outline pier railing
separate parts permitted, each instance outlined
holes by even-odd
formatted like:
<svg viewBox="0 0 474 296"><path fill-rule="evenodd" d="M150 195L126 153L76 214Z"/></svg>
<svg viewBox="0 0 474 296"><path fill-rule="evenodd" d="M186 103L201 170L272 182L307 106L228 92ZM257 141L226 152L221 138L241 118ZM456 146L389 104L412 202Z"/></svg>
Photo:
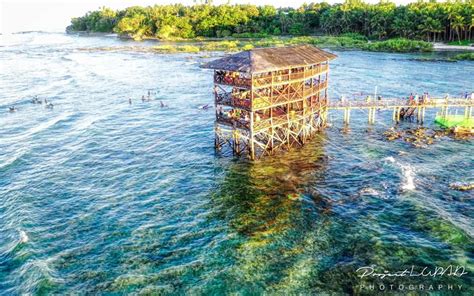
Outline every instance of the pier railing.
<svg viewBox="0 0 474 296"><path fill-rule="evenodd" d="M352 100L340 101L330 100L328 107L330 109L339 109L341 110L349 108L352 109L368 109L372 108L381 109L404 108L422 107L426 108L453 107L462 107L471 106L474 104L474 100L469 99L453 98L449 99L443 98L432 98L427 100L421 101L411 101L406 99L388 98L387 99L366 101L356 100Z"/></svg>
<svg viewBox="0 0 474 296"><path fill-rule="evenodd" d="M368 122L372 124L375 123L376 110L393 110L393 121L399 122L402 118L411 118L412 116L416 116L417 121L423 123L425 115L425 110L431 108L440 108L442 116L448 116L448 108L465 108L464 114L466 118L471 118L474 105L474 99L450 98L422 98L421 100L399 99L388 99L383 99L360 101L349 100L345 101L330 101L328 105L329 110L344 110L344 123L348 124L350 120L350 116L351 110L368 110Z"/></svg>

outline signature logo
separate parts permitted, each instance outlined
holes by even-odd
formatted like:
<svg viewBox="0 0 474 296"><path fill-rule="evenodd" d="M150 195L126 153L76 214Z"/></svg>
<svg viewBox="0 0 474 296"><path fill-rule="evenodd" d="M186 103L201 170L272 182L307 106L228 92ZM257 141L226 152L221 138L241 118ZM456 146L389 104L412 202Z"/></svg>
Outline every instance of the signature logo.
<svg viewBox="0 0 474 296"><path fill-rule="evenodd" d="M443 267L435 267L430 269L429 267L417 268L412 265L411 267L404 270L394 271L389 271L385 270L381 272L376 271L376 266L367 266L358 268L356 272L360 278L369 277L380 278L378 279L401 277L430 277L434 278L439 277L461 277L468 274L464 266L457 266L450 265Z"/></svg>

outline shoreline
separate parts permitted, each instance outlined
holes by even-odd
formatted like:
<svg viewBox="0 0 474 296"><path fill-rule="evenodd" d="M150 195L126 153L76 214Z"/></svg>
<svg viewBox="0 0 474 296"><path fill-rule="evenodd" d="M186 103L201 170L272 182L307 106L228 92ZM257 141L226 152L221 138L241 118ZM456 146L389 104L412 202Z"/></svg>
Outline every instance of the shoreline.
<svg viewBox="0 0 474 296"><path fill-rule="evenodd" d="M285 43L285 40L291 41L292 38L325 39L333 38L335 40L347 37L341 36L334 36L328 35L316 36L312 35L306 36L272 36L265 38L219 38L215 37L211 38L205 37L199 37L188 39L172 39L166 40L151 36L145 36L138 40L130 36L114 33L98 32L76 31L66 31L66 34L74 34L87 37L112 37L125 40L142 41L150 41L162 45L176 43L186 43L190 46L201 45L206 43L229 42L241 42L256 47L269 47L267 46L259 46L258 43L262 43L274 41L274 46L289 45L294 45L290 43ZM445 43L437 42L431 42L432 47L431 52L474 52L474 46L456 45L449 45ZM340 45L322 42L321 44L313 44L313 45L324 48L334 49L357 50L379 52L398 52L391 50L366 50L363 43L352 45ZM412 53L429 52L431 51L418 50L412 50L400 51L403 53ZM367 44L377 44L388 40L382 41L367 41ZM414 42L425 42L421 40L410 40ZM246 50L241 48L237 48L237 50ZM235 51L234 47L229 51ZM391 41L395 39L387 39Z"/></svg>
<svg viewBox="0 0 474 296"><path fill-rule="evenodd" d="M443 51L468 51L473 52L474 50L474 46L456 45L449 45L445 43L442 43L436 42L431 44L433 44L433 50L436 51L442 52Z"/></svg>

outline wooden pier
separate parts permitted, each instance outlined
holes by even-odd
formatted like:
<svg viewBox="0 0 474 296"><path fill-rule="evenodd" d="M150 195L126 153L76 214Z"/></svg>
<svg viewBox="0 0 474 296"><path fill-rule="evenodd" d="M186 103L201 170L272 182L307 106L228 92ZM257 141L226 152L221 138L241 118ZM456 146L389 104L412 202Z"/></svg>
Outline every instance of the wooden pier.
<svg viewBox="0 0 474 296"><path fill-rule="evenodd" d="M347 101L333 100L328 103L328 110L339 110L343 111L343 120L344 124L350 124L351 111L356 110L368 110L368 124L375 124L376 120L376 110L393 110L392 120L397 123L403 119L412 118L416 118L417 122L422 123L425 121L425 115L426 109L437 109L440 111L439 115L446 117L449 113L449 109L454 108L464 108L464 114L465 118L471 118L474 104L474 100L470 99L456 98L431 98L420 101L405 99L385 99L365 101Z"/></svg>
<svg viewBox="0 0 474 296"><path fill-rule="evenodd" d="M267 155L271 155L280 150L288 150L295 146L302 146L315 133L326 126L329 110L342 110L344 114L344 123L349 125L352 111L356 109L368 111L368 124L375 124L377 110L393 110L393 119L396 123L403 119L416 117L420 124L424 122L426 109L437 108L446 116L450 107L465 107L465 116L470 118L472 114L473 100L453 99L425 99L421 100L380 99L361 101L328 101L329 61L337 57L336 55L309 45L287 47L254 49L233 54L207 63L202 68L214 69L215 127L215 147L219 150L226 146L230 147L234 155L248 155L251 160Z"/></svg>

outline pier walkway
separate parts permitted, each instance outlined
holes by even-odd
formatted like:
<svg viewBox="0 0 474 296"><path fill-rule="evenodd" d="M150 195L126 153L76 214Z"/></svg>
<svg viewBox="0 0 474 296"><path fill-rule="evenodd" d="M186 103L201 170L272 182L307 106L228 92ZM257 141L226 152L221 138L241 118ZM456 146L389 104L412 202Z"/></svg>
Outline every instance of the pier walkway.
<svg viewBox="0 0 474 296"><path fill-rule="evenodd" d="M393 110L392 120L398 122L402 119L416 117L418 122L423 123L426 109L431 109L435 108L440 109L441 116L447 116L449 108L464 108L464 116L467 118L471 118L474 105L474 100L470 99L456 98L432 98L422 101L418 101L406 99L386 98L381 99L363 100L365 101L358 100L330 101L328 105L328 110L340 110L344 111L344 123L349 125L350 119L350 114L352 110L368 110L368 122L371 124L375 123L375 116L376 110Z"/></svg>

